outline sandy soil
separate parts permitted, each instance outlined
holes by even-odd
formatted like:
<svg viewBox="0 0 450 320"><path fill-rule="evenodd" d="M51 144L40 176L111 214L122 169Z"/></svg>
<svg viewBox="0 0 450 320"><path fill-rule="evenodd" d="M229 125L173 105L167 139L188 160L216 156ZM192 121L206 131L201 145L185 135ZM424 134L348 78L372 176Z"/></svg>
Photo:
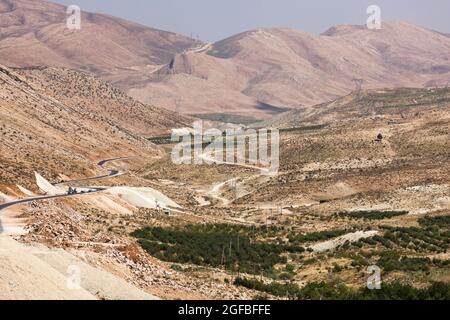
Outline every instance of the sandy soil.
<svg viewBox="0 0 450 320"><path fill-rule="evenodd" d="M123 280L103 270L92 267L64 250L49 249L43 246L29 246L21 244L3 234L0 238L0 282L0 299L50 299L65 300L80 299L84 300L99 299L124 300L131 299L148 300L157 298L130 285ZM70 284L70 269L80 270L80 287L74 289Z"/></svg>

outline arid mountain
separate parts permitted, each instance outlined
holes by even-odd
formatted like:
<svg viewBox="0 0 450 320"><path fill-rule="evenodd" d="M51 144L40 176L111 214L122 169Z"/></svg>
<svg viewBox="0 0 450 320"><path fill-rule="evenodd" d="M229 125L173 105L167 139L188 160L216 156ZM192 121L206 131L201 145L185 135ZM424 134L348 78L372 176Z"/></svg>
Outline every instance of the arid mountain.
<svg viewBox="0 0 450 320"><path fill-rule="evenodd" d="M75 68L106 75L112 75L116 72L122 72L139 70L143 73L151 71L153 66L168 63L174 55L195 45L196 41L180 35L150 28L113 17L105 15L82 12L81 21L81 31L71 31L66 28L66 7L41 0L0 0L0 62L4 65L13 67L40 66L51 66Z"/></svg>
<svg viewBox="0 0 450 320"><path fill-rule="evenodd" d="M158 71L154 81L141 89L137 88L130 91L132 95L144 101L149 101L174 107L182 106L184 112L212 113L217 112L236 112L244 114L275 113L277 108L263 108L269 106L295 108L313 105L332 100L353 91L357 87L354 80L361 79L363 88L443 86L450 80L450 39L445 35L403 22L385 22L381 30L370 30L361 26L336 26L321 35L316 35L290 29L261 29L243 33L205 47L201 50L193 50L176 56L171 63Z"/></svg>
<svg viewBox="0 0 450 320"><path fill-rule="evenodd" d="M289 128L280 132L280 173L273 177L261 176L258 171L234 165L189 165L177 166L172 163L169 155L148 166L144 175L150 179L170 177L172 183L166 185L165 192L176 198L178 203L194 212L202 212L197 227L215 219L231 220L242 230L246 227L253 232L261 227L258 239L268 245L273 243L288 244L299 243L317 252L301 254L302 258L286 253L288 264L294 266L290 282L314 291L325 283L330 283L326 290L333 291L337 283L362 288L367 288L367 263L381 265L386 256L384 252L394 253L393 261L400 261L398 256L405 255L419 259L430 257L424 263L432 278L448 284L450 269L448 263L442 267L434 267L431 261L435 256L448 262L450 237L448 232L450 209L450 89L410 89L365 90L319 106L305 118L295 119L289 126L302 125L307 122L328 121L327 126ZM388 272L388 264L383 264L384 286L396 280L416 286L427 285L428 277L423 277L424 272L413 267L405 269L402 261ZM193 257L187 259L189 267L204 264L197 257L202 255L206 258L215 255L201 244L179 252L196 252ZM274 280L270 274L257 284L270 283L281 287L286 283L284 279ZM177 261L178 256L168 254L163 256L169 264ZM443 221L434 227L425 227L424 220ZM173 219L167 221L166 232L183 228L173 229ZM220 265L223 247L219 246L216 255ZM218 279L215 267L209 274L210 278ZM191 239L195 237L192 229L185 233ZM286 113L285 121L297 115ZM187 186L191 189L188 193L179 192ZM209 225L208 234L218 229ZM286 272L285 267L279 267L276 272ZM435 227L435 237L428 231ZM208 272L202 272L203 279L208 277ZM172 240L163 240L170 246ZM223 243L229 241L228 233ZM314 299L324 299L321 294ZM204 235L197 231L199 239ZM246 277L252 279L261 275Z"/></svg>
<svg viewBox="0 0 450 320"><path fill-rule="evenodd" d="M144 139L145 135L165 131L170 127L184 126L183 117L171 116L167 112L139 103L106 83L86 74L65 69L47 68L14 70L0 65L0 134L2 143L0 149L0 184L20 184L34 189L34 171L45 173L47 179L56 179L59 174L69 173L75 176L90 176L95 168L95 162L100 159L128 156L151 156L158 153L155 147Z"/></svg>
<svg viewBox="0 0 450 320"><path fill-rule="evenodd" d="M54 66L89 71L117 86L142 102L179 111L188 114L204 114L231 113L256 118L267 118L291 108L295 109L329 101L348 94L360 85L366 89L393 87L422 87L445 86L450 79L450 39L448 35L403 22L384 22L381 30L370 30L362 26L345 25L332 27L321 35L317 35L291 29L260 29L242 33L213 44L204 44L183 36L153 29L105 15L82 12L81 31L71 31L67 29L65 7L40 0L0 0L0 60L4 65L14 67L43 66Z"/></svg>

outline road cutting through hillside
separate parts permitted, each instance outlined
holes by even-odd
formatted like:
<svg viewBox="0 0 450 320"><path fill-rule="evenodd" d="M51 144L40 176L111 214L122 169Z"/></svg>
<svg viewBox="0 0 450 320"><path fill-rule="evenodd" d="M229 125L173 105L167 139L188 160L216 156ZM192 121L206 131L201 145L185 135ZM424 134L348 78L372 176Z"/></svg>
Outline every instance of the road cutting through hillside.
<svg viewBox="0 0 450 320"><path fill-rule="evenodd" d="M86 181L98 180L106 178L112 178L120 176L126 173L118 170L108 170L108 174L85 178L66 181L64 181L59 183L55 183L52 185L56 186L65 185L71 183L81 182ZM119 157L115 158L98 161L97 165L103 168L106 163L110 162L124 160L132 159L134 157Z"/></svg>
<svg viewBox="0 0 450 320"><path fill-rule="evenodd" d="M59 194L53 194L42 196L32 197L10 201L0 205L0 212L5 209L13 206L38 201L61 198L72 197L91 194L107 191L109 190L113 195L117 194L127 199L130 204L140 207L151 208L160 208L167 209L170 207L172 211L181 213L180 206L160 192L151 188L135 188L122 186L124 187L85 187L86 191L79 192L71 194L67 193ZM63 185L76 182L116 177L126 173L118 170L109 170L109 174L74 180L67 181L55 184L51 184L54 186ZM107 162L131 159L133 157L121 157L98 161L97 165L103 168ZM0 218L0 235L3 231L2 223Z"/></svg>
<svg viewBox="0 0 450 320"><path fill-rule="evenodd" d="M91 190L86 192L73 194L67 194L67 193L56 195L50 195L44 196L32 197L11 201L0 205L0 211L1 211L12 206L38 201L60 198L71 197L89 194L100 192L106 190L106 188L94 187L96 188L87 188ZM55 186L64 185L70 183L86 181L103 179L104 178L110 178L119 176L125 174L117 170L109 170L109 174L86 178L74 180L58 183L52 184ZM98 166L102 167L109 162L129 159L132 157L121 157L117 158L102 160L98 162ZM2 231L2 226L0 220L0 234Z"/></svg>
<svg viewBox="0 0 450 320"><path fill-rule="evenodd" d="M47 195L43 196L31 197L10 201L0 205L0 212L10 207L22 204L30 203L36 201L48 200L52 199L73 197L101 192L106 190L106 188L96 187L88 188L88 191L84 192L69 194L67 193L55 195ZM61 185L71 182L76 182L90 180L102 179L106 177L115 177L124 174L116 170L109 170L109 174L88 178L76 180L55 184L52 185L56 186ZM126 158L116 158L112 159L103 160L98 163L99 166L103 167L107 162L128 159ZM0 216L0 233L1 235L4 231L3 225Z"/></svg>

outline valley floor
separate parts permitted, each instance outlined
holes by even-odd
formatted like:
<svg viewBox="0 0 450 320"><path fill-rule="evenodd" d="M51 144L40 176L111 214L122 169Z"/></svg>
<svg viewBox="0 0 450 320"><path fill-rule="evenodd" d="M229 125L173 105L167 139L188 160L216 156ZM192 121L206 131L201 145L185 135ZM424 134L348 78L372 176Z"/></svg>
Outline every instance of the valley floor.
<svg viewBox="0 0 450 320"><path fill-rule="evenodd" d="M417 111L418 106L400 113L361 117L309 128L282 131L280 145L280 169L277 175L268 176L251 166L233 166L225 163L205 165L174 165L170 157L171 144L160 146L158 152L145 157L122 160L106 166L104 170L117 170L125 174L89 181L89 187L103 187L107 191L76 197L37 201L2 211L3 229L13 235L1 237L0 285L2 298L117 299L196 299L309 298L305 292L311 285L325 283L335 288L344 285L355 290L366 286L369 266L380 267L384 286L399 282L420 290L435 282L446 283L450 281L449 227L450 207L450 111L448 106L429 106L425 111ZM72 264L81 270L82 290L67 290L67 270ZM25 189L10 185L1 189L3 202L26 196ZM81 188L86 181L75 181L72 186ZM30 276L38 285L31 285Z"/></svg>

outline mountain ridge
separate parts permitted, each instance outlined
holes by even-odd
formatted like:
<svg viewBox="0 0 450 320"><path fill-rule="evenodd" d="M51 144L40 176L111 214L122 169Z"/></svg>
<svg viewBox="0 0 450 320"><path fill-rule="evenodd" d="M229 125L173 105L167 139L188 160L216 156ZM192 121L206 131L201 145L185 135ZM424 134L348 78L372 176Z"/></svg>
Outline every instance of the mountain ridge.
<svg viewBox="0 0 450 320"><path fill-rule="evenodd" d="M317 35L289 28L260 28L240 33L210 45L209 50L198 52L186 52L176 55L172 61L158 71L157 77L142 87L130 88L130 94L142 101L158 101L174 108L177 103L196 113L223 112L235 112L243 114L255 113L267 118L273 115L261 115L255 106L262 102L279 107L295 109L304 106L312 106L349 93L356 89L355 80L361 79L363 87L370 89L389 87L422 87L440 85L445 85L450 76L450 42L447 37L430 30L404 22L384 22L382 30L369 30L363 27L347 25L334 27L326 31L326 35ZM165 99L159 100L163 92ZM177 101L178 97L183 97L181 102ZM216 96L223 97L219 102Z"/></svg>
<svg viewBox="0 0 450 320"><path fill-rule="evenodd" d="M445 86L450 78L450 36L402 21L384 21L381 30L370 30L363 26L353 25L337 25L320 34L314 34L290 28L261 28L243 32L211 44L206 44L175 34L157 30L106 15L83 12L82 29L78 32L66 31L64 21L65 16L64 7L39 0L0 0L4 8L0 16L3 36L0 41L0 58L3 64L15 67L42 65L75 69L90 72L113 84L145 104L154 105L187 114L205 114L228 113L267 119L278 113L258 108L261 104L274 106L278 110L293 109L316 105L350 93L360 86L366 89L405 87L422 87ZM46 19L60 21L56 24L47 24ZM20 33L20 37L11 37L12 31Z"/></svg>

